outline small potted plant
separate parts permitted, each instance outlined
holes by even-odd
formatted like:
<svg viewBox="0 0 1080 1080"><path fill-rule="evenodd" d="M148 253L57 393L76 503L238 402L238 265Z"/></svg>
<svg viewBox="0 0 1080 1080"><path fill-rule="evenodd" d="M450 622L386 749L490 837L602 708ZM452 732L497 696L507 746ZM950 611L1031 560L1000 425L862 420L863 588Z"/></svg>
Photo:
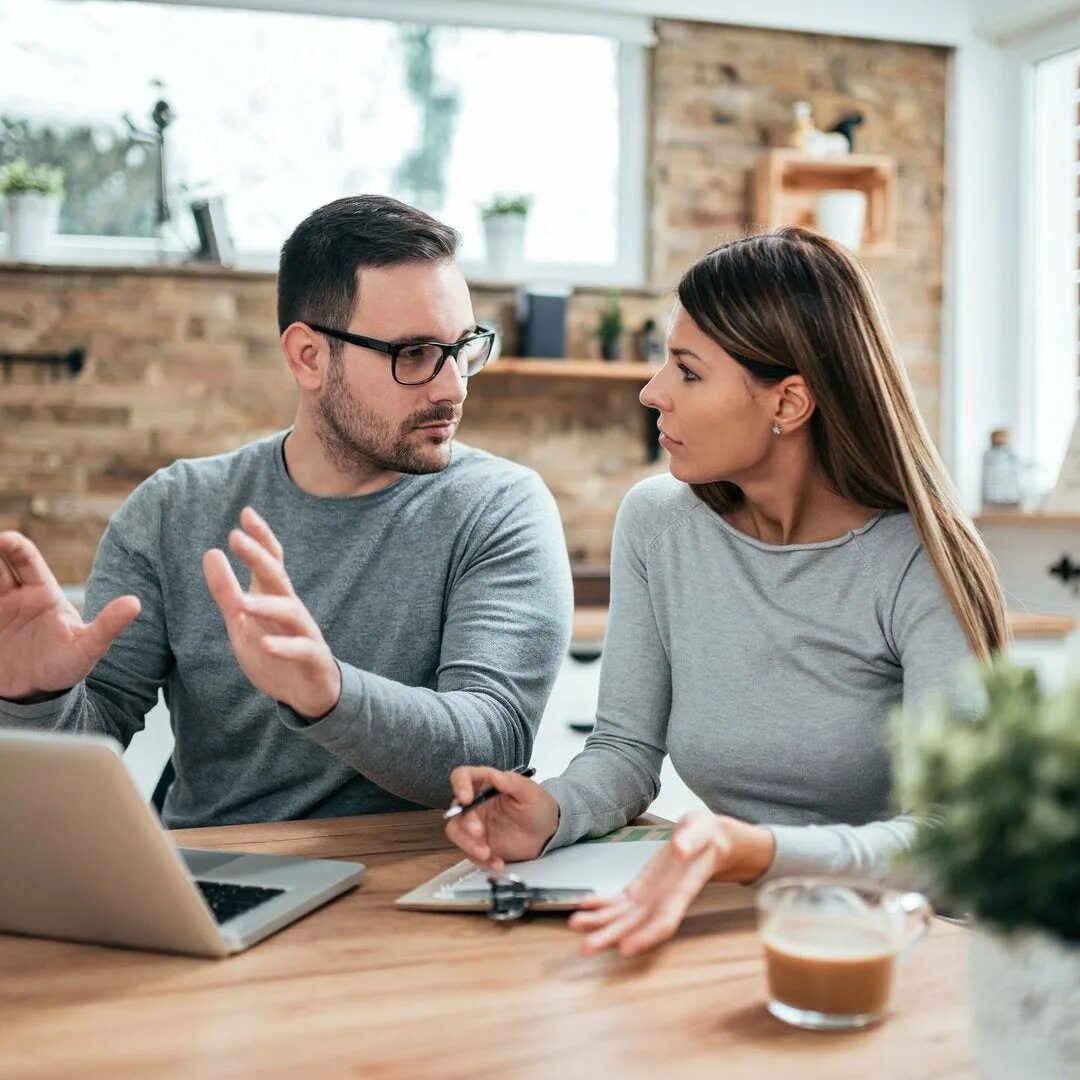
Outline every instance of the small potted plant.
<svg viewBox="0 0 1080 1080"><path fill-rule="evenodd" d="M488 266L494 277L501 278L516 277L520 272L523 261L524 237L526 222L532 201L530 196L522 194L496 194L492 199L479 207L484 227Z"/></svg>
<svg viewBox="0 0 1080 1080"><path fill-rule="evenodd" d="M623 314L617 291L611 290L604 305L600 311L597 335L600 341L602 358L606 360L618 360L621 355L621 343L624 327Z"/></svg>
<svg viewBox="0 0 1080 1080"><path fill-rule="evenodd" d="M20 158L0 167L0 195L5 199L9 257L15 261L26 262L39 262L45 259L57 230L64 189L62 168L48 165L32 165Z"/></svg>
<svg viewBox="0 0 1080 1080"><path fill-rule="evenodd" d="M939 704L930 709L899 749L901 803L921 819L911 856L938 882L941 898L973 918L969 963L976 1057L982 1076L1004 1080L1076 1076L1080 1051L1080 680L1049 696L1040 691L1034 672L1000 658L984 669L985 705L978 713L960 715Z"/></svg>

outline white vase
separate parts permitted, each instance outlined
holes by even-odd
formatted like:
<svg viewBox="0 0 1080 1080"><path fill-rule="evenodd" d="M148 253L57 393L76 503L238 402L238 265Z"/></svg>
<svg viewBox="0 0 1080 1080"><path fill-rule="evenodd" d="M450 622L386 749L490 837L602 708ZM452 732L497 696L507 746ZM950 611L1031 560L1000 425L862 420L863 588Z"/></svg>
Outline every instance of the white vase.
<svg viewBox="0 0 1080 1080"><path fill-rule="evenodd" d="M492 215L483 219L485 235L488 268L494 278L513 278L519 276L523 263L524 234L526 219L525 215L513 213Z"/></svg>
<svg viewBox="0 0 1080 1080"><path fill-rule="evenodd" d="M984 927L971 932L968 959L975 1057L980 1076L990 1080L1073 1080L1080 1077L1080 948L1039 932L1024 932L1005 937Z"/></svg>
<svg viewBox="0 0 1080 1080"><path fill-rule="evenodd" d="M817 219L818 231L842 244L852 251L857 251L861 245L865 226L867 199L864 191L845 189L821 192L817 201Z"/></svg>
<svg viewBox="0 0 1080 1080"><path fill-rule="evenodd" d="M57 231L61 202L60 196L35 193L21 193L6 196L6 226L8 237L8 257L14 261L31 263L46 261L52 247L52 243Z"/></svg>

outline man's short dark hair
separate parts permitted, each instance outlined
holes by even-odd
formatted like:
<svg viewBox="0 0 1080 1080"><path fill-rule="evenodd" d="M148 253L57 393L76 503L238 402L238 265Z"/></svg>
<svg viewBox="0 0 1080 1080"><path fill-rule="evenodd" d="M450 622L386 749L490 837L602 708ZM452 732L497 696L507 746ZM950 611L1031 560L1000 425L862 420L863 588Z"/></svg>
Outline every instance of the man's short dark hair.
<svg viewBox="0 0 1080 1080"><path fill-rule="evenodd" d="M460 241L457 231L419 210L397 200L379 194L343 197L319 208L298 225L282 247L277 284L279 333L296 321L313 322L344 330L352 316L357 300L357 269L413 262L437 263L455 258Z"/></svg>

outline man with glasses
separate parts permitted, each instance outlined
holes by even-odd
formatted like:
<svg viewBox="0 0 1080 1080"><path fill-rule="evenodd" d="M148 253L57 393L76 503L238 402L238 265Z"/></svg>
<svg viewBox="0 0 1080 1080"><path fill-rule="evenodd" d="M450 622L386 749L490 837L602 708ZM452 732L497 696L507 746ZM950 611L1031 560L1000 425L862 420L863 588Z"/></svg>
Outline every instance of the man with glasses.
<svg viewBox="0 0 1080 1080"><path fill-rule="evenodd" d="M459 238L454 230L391 198L360 196L338 200L310 214L281 249L277 311L283 352L300 394L293 428L217 458L178 461L141 484L110 521L87 585L85 622L63 596L39 551L20 533L0 533L0 725L101 732L128 744L164 687L175 737L174 777L162 816L173 827L379 812L448 803L450 769L466 759L505 769L528 762L538 723L568 642L572 600L567 554L554 500L533 471L453 442L468 386L491 355L494 334L476 323L466 283L454 261Z"/></svg>

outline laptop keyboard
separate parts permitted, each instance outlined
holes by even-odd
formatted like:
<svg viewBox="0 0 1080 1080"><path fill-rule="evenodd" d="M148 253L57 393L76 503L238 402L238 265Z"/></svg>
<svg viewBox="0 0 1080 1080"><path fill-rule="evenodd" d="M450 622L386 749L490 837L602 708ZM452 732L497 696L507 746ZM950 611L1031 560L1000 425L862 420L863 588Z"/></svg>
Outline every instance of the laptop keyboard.
<svg viewBox="0 0 1080 1080"><path fill-rule="evenodd" d="M243 914L277 896L281 895L285 890L244 885L229 884L195 879L195 883L198 887L211 911L218 923L224 923Z"/></svg>

